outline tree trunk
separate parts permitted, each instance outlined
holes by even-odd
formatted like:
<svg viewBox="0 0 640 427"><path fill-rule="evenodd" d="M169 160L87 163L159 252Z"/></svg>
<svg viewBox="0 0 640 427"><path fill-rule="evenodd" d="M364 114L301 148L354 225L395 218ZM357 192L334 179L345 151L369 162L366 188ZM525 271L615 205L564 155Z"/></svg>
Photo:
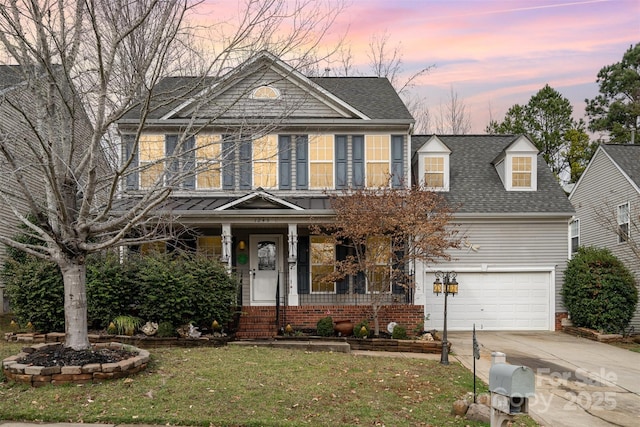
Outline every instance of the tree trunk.
<svg viewBox="0 0 640 427"><path fill-rule="evenodd" d="M379 315L380 305L378 304L373 304L372 308L373 313L374 329L374 335L375 337L379 337L380 335L379 320Z"/></svg>
<svg viewBox="0 0 640 427"><path fill-rule="evenodd" d="M65 297L64 300L65 322L65 334L66 332L65 347L77 350L89 349L90 345L88 337L87 312L86 281L86 267L84 263L76 259L68 262L61 270L63 276Z"/></svg>

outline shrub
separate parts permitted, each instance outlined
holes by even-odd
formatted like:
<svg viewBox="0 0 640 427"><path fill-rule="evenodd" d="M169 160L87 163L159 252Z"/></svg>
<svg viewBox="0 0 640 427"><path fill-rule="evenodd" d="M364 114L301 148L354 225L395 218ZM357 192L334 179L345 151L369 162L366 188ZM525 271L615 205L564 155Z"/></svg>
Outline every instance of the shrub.
<svg viewBox="0 0 640 427"><path fill-rule="evenodd" d="M404 340L408 339L407 331L406 328L400 325L396 325L393 330L392 333L392 337L393 339Z"/></svg>
<svg viewBox="0 0 640 427"><path fill-rule="evenodd" d="M20 256L18 260L11 258L6 261L2 272L2 276L6 286L6 291L11 303L12 309L20 324L26 325L29 321L38 332L64 331L64 286L61 273L56 264L38 259L32 256Z"/></svg>
<svg viewBox="0 0 640 427"><path fill-rule="evenodd" d="M628 325L635 311L638 299L638 292L633 275L608 249L588 248L580 248L573 258L568 262L562 292L564 303L570 314L574 325L612 333L623 332Z"/></svg>
<svg viewBox="0 0 640 427"><path fill-rule="evenodd" d="M138 316L155 322L166 321L178 325L191 322L200 327L208 327L215 318L221 324L225 324L232 318L231 308L235 302L237 286L236 282L226 274L224 267L219 262L191 254L164 254L156 253L137 257L137 268L134 275L135 284L141 288L137 305Z"/></svg>
<svg viewBox="0 0 640 427"><path fill-rule="evenodd" d="M137 289L133 284L131 273L132 269L130 263L122 264L117 254L111 252L103 255L92 255L87 261L87 295L88 321L89 327L97 329L106 328L115 317L124 314L134 315L131 311Z"/></svg>
<svg viewBox="0 0 640 427"><path fill-rule="evenodd" d="M334 334L333 322L332 317L329 316L322 318L318 321L316 326L317 334L320 336L326 337L333 336Z"/></svg>
<svg viewBox="0 0 640 427"><path fill-rule="evenodd" d="M354 326L354 336L357 338L365 338L370 335L370 330L368 322L369 321L363 320ZM364 326L367 333L363 333L362 327Z"/></svg>

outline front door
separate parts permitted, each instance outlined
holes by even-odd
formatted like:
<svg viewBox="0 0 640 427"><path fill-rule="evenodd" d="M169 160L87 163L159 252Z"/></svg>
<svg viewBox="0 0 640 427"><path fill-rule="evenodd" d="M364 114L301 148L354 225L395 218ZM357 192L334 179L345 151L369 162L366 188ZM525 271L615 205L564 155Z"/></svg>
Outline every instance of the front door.
<svg viewBox="0 0 640 427"><path fill-rule="evenodd" d="M276 299L276 290L279 282L278 279L282 272L282 235L250 235L250 249L251 305L275 305ZM282 277L280 277L280 287L281 293L284 288L282 281Z"/></svg>

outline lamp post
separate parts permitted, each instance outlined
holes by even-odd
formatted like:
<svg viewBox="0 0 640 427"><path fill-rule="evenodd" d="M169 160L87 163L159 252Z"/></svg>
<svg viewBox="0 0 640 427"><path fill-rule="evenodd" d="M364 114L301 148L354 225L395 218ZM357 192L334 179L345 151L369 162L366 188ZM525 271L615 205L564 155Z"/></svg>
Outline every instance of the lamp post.
<svg viewBox="0 0 640 427"><path fill-rule="evenodd" d="M447 272L438 271L434 273L436 278L433 284L433 292L437 295L444 292L444 319L443 332L441 356L440 364L449 365L448 354L447 327L447 298L449 294L454 295L458 293L458 283L456 280L457 273L453 271Z"/></svg>

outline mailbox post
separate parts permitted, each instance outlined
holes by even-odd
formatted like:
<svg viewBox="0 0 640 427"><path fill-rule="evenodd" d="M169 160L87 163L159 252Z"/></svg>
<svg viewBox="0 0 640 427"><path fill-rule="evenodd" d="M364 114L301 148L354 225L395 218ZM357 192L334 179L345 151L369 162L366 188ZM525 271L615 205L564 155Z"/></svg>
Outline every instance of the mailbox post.
<svg viewBox="0 0 640 427"><path fill-rule="evenodd" d="M489 374L489 388L491 395L491 427L499 427L505 425L507 421L512 421L515 415L522 414L527 414L529 410L529 398L535 395L535 376L533 371L529 367L508 364L504 363L497 363L491 367Z"/></svg>

